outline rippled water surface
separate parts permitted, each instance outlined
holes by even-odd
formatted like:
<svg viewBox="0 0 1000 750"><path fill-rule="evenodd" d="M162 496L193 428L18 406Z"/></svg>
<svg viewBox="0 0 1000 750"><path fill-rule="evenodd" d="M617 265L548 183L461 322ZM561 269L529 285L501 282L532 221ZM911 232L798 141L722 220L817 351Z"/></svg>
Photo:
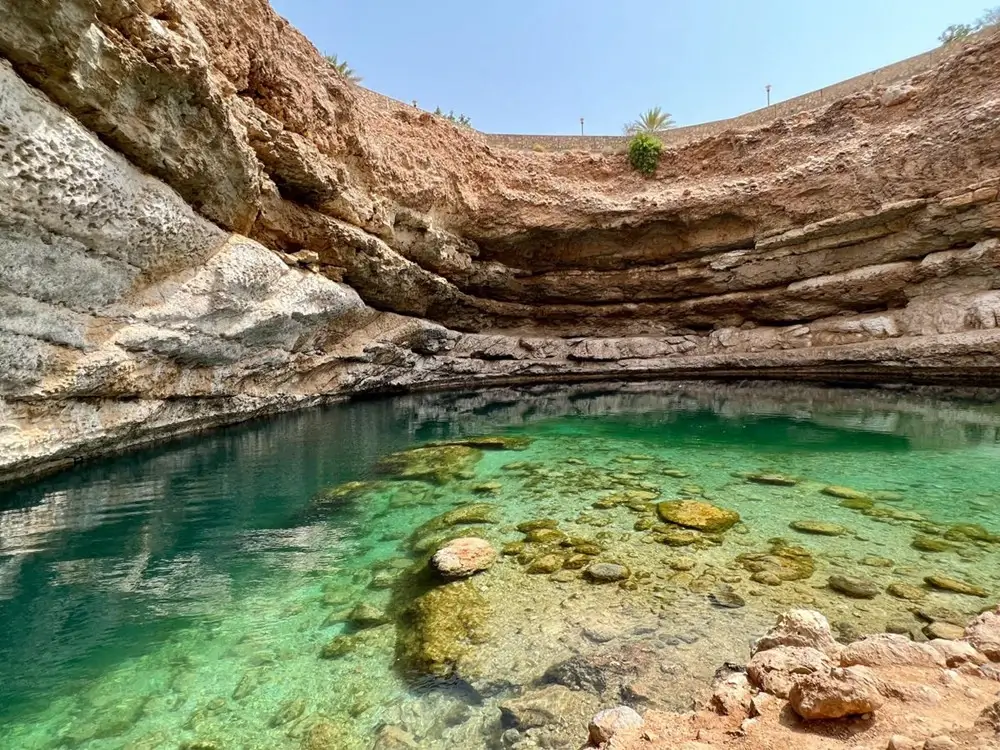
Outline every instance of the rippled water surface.
<svg viewBox="0 0 1000 750"><path fill-rule="evenodd" d="M22 750L276 749L577 747L585 737L587 716L606 704L684 708L703 695L715 668L725 660L746 661L748 643L784 609L804 605L824 611L845 640L888 627L920 637L929 611L946 609L959 618L977 612L1000 595L1000 406L882 391L836 390L779 385L646 384L532 388L467 395L432 394L342 405L221 431L85 466L25 487L0 491L0 747ZM505 552L489 571L462 582L445 584L426 573L426 558L449 537L481 535ZM723 531L694 532L667 522L657 504L679 499L738 512L741 521ZM420 445L484 435L524 438L501 445L450 445L388 458ZM623 566L626 580L594 584L585 571L599 561ZM854 598L827 585L836 574L852 577L872 598ZM963 594L931 587L923 579L937 574L972 586ZM525 718L529 703L558 713L564 720L539 724ZM528 536L516 525L543 519L542 529Z"/></svg>

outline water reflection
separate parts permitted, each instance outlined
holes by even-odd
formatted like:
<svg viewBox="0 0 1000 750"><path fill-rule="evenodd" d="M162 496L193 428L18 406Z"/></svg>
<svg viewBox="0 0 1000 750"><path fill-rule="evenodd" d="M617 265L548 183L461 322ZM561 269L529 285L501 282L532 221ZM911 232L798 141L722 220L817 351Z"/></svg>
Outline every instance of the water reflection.
<svg viewBox="0 0 1000 750"><path fill-rule="evenodd" d="M543 386L472 393L426 394L338 405L233 428L96 463L0 495L0 620L5 630L0 656L8 677L0 687L0 706L14 707L15 700L44 695L57 684L66 689L67 668L83 681L106 663L167 637L171 630L204 620L231 602L240 585L285 571L323 575L357 552L349 519L328 524L308 501L323 486L365 477L378 457L420 440L493 431L506 426L559 417L602 418L601 430L615 431L614 414L632 415L627 426L648 425L653 440L668 423L673 436L712 444L741 443L789 451L789 444L836 449L934 449L1000 443L1000 408L993 404L884 391L847 391L777 384L730 385L645 383L627 385Z"/></svg>

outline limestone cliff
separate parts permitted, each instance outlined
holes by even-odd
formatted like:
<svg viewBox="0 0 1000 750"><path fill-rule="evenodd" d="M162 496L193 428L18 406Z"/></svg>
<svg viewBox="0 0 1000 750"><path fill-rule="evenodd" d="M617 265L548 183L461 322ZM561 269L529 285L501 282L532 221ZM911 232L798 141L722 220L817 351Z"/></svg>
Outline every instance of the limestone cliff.
<svg viewBox="0 0 1000 750"><path fill-rule="evenodd" d="M1000 93L1000 35L960 48L935 69L888 88L876 88L755 130L734 131L668 149L652 180L633 173L620 155L522 153L492 148L477 134L345 83L306 40L260 0L0 0L0 433L0 476L23 474L91 453L206 426L356 393L517 380L701 375L993 384L1000 382Z"/></svg>

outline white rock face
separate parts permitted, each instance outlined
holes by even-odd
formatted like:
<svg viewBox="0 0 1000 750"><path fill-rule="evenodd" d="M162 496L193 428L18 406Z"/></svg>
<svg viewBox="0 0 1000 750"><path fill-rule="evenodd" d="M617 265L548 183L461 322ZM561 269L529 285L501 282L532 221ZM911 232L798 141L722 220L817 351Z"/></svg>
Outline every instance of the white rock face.
<svg viewBox="0 0 1000 750"><path fill-rule="evenodd" d="M828 656L817 649L808 647L778 646L777 647L757 652L747 665L747 675L753 685L766 692L786 699L797 678L802 675L826 672L834 665Z"/></svg>
<svg viewBox="0 0 1000 750"><path fill-rule="evenodd" d="M623 730L637 728L643 726L645 720L633 709L626 706L616 706L616 707L600 711L594 716L589 725L590 742L596 745L610 741L615 734Z"/></svg>
<svg viewBox="0 0 1000 750"><path fill-rule="evenodd" d="M926 644L917 643L902 635L884 633L867 636L846 646L841 653L840 662L842 666L860 665L869 667L902 666L946 667L946 660L940 651Z"/></svg>

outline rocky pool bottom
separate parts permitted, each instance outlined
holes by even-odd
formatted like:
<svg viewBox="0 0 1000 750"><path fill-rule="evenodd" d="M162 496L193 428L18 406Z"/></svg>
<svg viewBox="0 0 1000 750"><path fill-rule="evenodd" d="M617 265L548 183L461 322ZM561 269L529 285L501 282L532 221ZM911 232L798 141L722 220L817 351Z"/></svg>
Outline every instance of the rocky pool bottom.
<svg viewBox="0 0 1000 750"><path fill-rule="evenodd" d="M6 493L0 503L0 664L0 748L85 750L579 747L596 710L622 704L641 709L687 709L707 699L718 666L747 663L751 643L791 607L822 611L842 644L882 630L919 640L960 637L962 624L1000 600L1000 408L992 401L967 402L932 395L763 385L651 384L532 388L471 395L426 395L344 405L219 432L93 465ZM481 539L497 553L444 577L429 564L432 555L455 538Z"/></svg>

